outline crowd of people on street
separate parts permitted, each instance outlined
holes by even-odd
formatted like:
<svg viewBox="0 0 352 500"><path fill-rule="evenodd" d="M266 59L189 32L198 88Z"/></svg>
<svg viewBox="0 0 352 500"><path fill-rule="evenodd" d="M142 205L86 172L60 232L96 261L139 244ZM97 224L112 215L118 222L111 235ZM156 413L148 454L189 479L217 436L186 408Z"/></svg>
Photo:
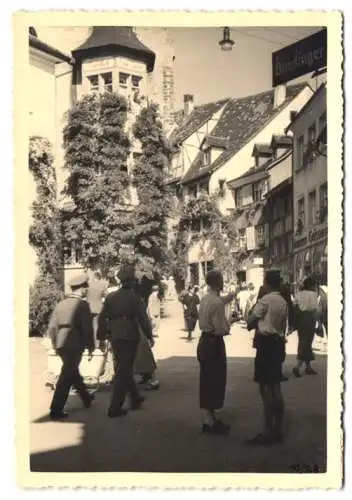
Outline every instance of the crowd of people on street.
<svg viewBox="0 0 352 500"><path fill-rule="evenodd" d="M228 336L233 322L242 320L249 331L254 332L253 347L256 352L254 363L254 381L258 383L260 396L263 403L264 423L263 431L246 442L253 445L272 445L283 441L284 400L280 383L287 379L283 374L287 336L295 330L298 335L297 365L293 368L293 376L300 377L303 364L307 375L317 375L316 370L311 366L314 359L312 345L315 334L327 336L327 291L320 291L317 282L311 277L306 277L300 290L294 295L288 284L284 284L279 270L268 270L265 274L264 281L258 292L251 283L230 291L230 286L225 284L221 271L211 270L206 274L205 285L201 287L189 285L178 296L178 301L182 303L187 341L191 341L198 322L200 335L197 349L197 359L199 363L199 405L202 412L202 433L227 436L231 427L218 418L218 411L224 406L226 387L227 369L224 337ZM140 394L141 385L145 390L157 390L160 384L156 377L157 366L152 349L159 332L166 291L166 286L153 285L148 297L141 288L132 265L122 266L106 290L102 290L87 301L89 278L85 273L71 280L70 284L71 292L55 306L48 329L48 336L51 340L52 346L62 363L61 370L56 383L50 409L50 419L60 420L68 416L64 409L71 387L76 390L86 408L92 405L94 394L89 391L80 372L80 365L84 351L88 349L88 357L92 358L96 348L104 354L104 370L111 373L112 393L107 415L112 418L121 417L128 413L123 404L128 395L131 410L140 409L146 398ZM136 383L135 375L140 375L140 382Z"/></svg>

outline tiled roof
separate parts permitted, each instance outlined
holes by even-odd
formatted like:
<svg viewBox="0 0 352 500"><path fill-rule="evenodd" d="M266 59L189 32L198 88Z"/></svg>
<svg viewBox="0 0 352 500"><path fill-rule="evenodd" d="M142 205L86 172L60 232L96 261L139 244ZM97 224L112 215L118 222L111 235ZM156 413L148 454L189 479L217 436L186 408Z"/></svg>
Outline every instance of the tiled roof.
<svg viewBox="0 0 352 500"><path fill-rule="evenodd" d="M101 48L124 48L142 57L147 63L148 67L148 71L152 71L154 66L155 58L155 53L152 51L139 40L131 27L117 26L94 26L91 34L87 40L76 49L72 53L75 58L79 58L83 56L81 54L103 49Z"/></svg>
<svg viewBox="0 0 352 500"><path fill-rule="evenodd" d="M243 185L247 184L247 177L249 183L255 182L255 177L264 178L267 174L267 170L281 162L293 153L289 150L282 154L277 158L270 158L264 163L258 167L254 166L249 169L243 174L239 176L232 179L227 183L232 190ZM257 174L263 174L258 176Z"/></svg>
<svg viewBox="0 0 352 500"><path fill-rule="evenodd" d="M213 114L220 110L230 99L223 99L218 101L209 103L195 107L192 112L181 121L180 125L178 130L174 131L170 138L173 141L179 143L186 139L195 132L205 123L211 118ZM181 114L178 114L176 118L180 118Z"/></svg>
<svg viewBox="0 0 352 500"><path fill-rule="evenodd" d="M202 167L201 158L198 154L193 163L183 178L182 182L186 183L213 172L222 166L253 138L280 112L286 107L288 103L294 99L308 84L304 83L286 87L286 100L280 107L274 108L274 89L262 93L237 99L227 100L227 103L217 124L211 135L229 139L229 148L224 151L210 166Z"/></svg>

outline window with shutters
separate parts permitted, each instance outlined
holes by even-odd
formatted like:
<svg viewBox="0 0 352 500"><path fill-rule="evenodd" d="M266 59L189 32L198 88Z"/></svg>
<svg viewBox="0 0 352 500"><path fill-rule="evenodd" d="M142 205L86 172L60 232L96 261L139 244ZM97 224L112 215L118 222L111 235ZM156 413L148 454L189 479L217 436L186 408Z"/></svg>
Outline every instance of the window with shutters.
<svg viewBox="0 0 352 500"><path fill-rule="evenodd" d="M325 183L319 187L319 199L320 197L319 204L320 204L319 211L319 215L320 223L325 223L323 222L327 221L328 215L328 187L327 183Z"/></svg>
<svg viewBox="0 0 352 500"><path fill-rule="evenodd" d="M296 168L297 170L302 168L303 167L304 147L304 136L302 135L298 138L297 143L297 155Z"/></svg>
<svg viewBox="0 0 352 500"><path fill-rule="evenodd" d="M259 247L265 246L264 245L265 241L264 226L260 225L262 226L256 226L255 231L256 246Z"/></svg>
<svg viewBox="0 0 352 500"><path fill-rule="evenodd" d="M316 223L317 205L316 194L316 190L312 190L308 195L308 225L315 225Z"/></svg>
<svg viewBox="0 0 352 500"><path fill-rule="evenodd" d="M303 230L305 227L305 202L304 197L303 197L299 199L297 205L297 213L298 217L299 225L300 230Z"/></svg>
<svg viewBox="0 0 352 500"><path fill-rule="evenodd" d="M240 229L239 232L239 248L242 249L246 249L247 245L246 233L246 229Z"/></svg>

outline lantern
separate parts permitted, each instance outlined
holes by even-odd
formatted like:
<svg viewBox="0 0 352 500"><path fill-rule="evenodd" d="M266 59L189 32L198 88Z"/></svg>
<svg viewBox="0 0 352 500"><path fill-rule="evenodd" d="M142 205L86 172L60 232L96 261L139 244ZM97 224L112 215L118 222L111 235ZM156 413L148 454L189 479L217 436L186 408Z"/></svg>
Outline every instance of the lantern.
<svg viewBox="0 0 352 500"><path fill-rule="evenodd" d="M221 48L221 50L226 51L231 51L235 43L230 37L230 31L229 27L224 27L223 32L223 39L219 41L219 44Z"/></svg>

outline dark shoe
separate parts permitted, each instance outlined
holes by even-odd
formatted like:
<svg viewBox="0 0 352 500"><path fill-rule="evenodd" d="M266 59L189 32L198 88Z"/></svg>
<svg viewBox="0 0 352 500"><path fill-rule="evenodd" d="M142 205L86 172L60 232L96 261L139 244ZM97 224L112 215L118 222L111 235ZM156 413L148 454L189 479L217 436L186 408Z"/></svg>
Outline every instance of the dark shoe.
<svg viewBox="0 0 352 500"><path fill-rule="evenodd" d="M153 381L149 381L145 387L144 388L145 391L149 391L158 390L160 386L160 385L159 381L155 380Z"/></svg>
<svg viewBox="0 0 352 500"><path fill-rule="evenodd" d="M114 418L126 416L127 412L127 410L123 409L121 409L117 411L111 411L109 408L108 413L108 415L110 418Z"/></svg>
<svg viewBox="0 0 352 500"><path fill-rule="evenodd" d="M292 370L295 377L299 378L301 375L298 368L296 367L294 368L292 369L294 370Z"/></svg>
<svg viewBox="0 0 352 500"><path fill-rule="evenodd" d="M142 396L140 396L134 400L131 404L131 410L137 410L141 408L142 404L145 400L146 398Z"/></svg>
<svg viewBox="0 0 352 500"><path fill-rule="evenodd" d="M306 368L305 373L307 375L316 375L319 373L317 372L312 368Z"/></svg>
<svg viewBox="0 0 352 500"><path fill-rule="evenodd" d="M88 400L84 403L84 407L88 409L89 408L92 406L92 402L94 401L95 397L93 394L89 394L89 396Z"/></svg>
<svg viewBox="0 0 352 500"><path fill-rule="evenodd" d="M281 382L285 382L289 380L287 376L283 375L281 377Z"/></svg>
<svg viewBox="0 0 352 500"><path fill-rule="evenodd" d="M62 420L67 418L68 417L68 413L61 411L63 412L50 412L50 416L49 414L51 420Z"/></svg>
<svg viewBox="0 0 352 500"><path fill-rule="evenodd" d="M216 420L213 425L205 424L203 424L202 428L202 432L207 434L220 435L228 435L230 430L230 427L219 420Z"/></svg>

